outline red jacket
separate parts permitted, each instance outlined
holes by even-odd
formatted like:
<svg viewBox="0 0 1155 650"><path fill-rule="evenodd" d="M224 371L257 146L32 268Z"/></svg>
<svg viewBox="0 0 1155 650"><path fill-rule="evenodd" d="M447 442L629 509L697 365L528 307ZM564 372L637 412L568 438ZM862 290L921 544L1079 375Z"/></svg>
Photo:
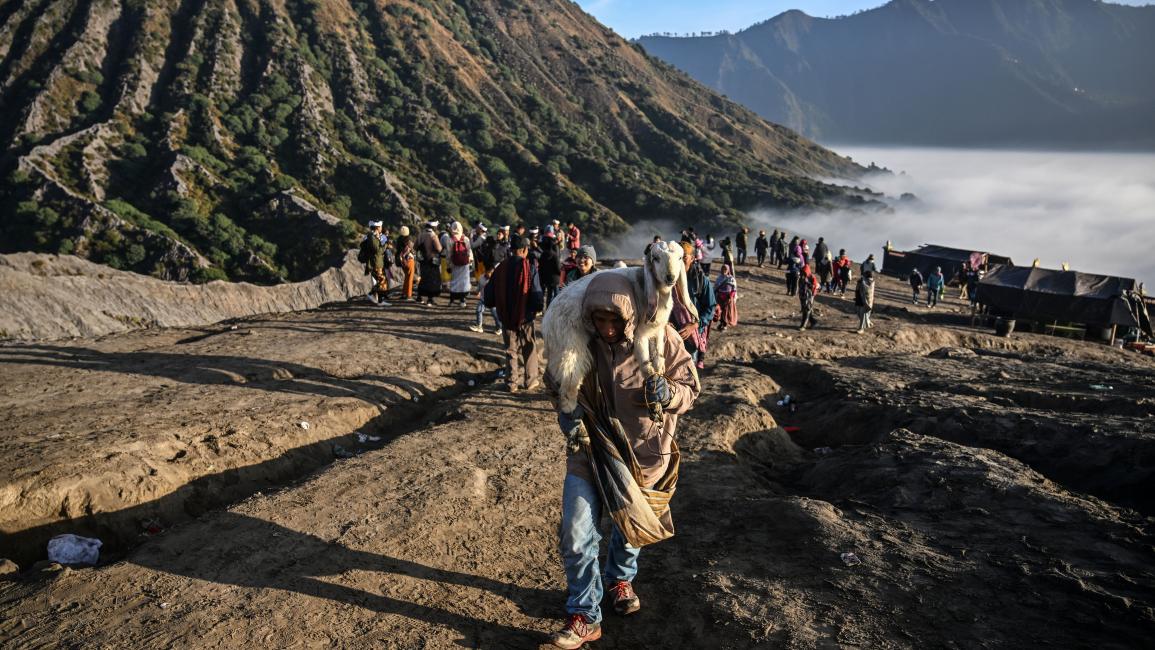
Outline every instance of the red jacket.
<svg viewBox="0 0 1155 650"><path fill-rule="evenodd" d="M578 227L575 225L567 230L567 247L574 250L579 249L581 245L580 242L581 233Z"/></svg>

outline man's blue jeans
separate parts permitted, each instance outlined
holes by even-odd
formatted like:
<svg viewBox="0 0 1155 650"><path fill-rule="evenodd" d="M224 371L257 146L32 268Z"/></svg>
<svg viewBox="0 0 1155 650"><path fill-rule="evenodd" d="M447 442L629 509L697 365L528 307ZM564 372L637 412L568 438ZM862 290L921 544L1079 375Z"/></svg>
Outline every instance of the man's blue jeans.
<svg viewBox="0 0 1155 650"><path fill-rule="evenodd" d="M598 554L601 537L598 527L602 506L596 487L583 478L566 474L563 490L562 519L560 534L560 552L565 568L568 589L567 610L569 614L581 614L594 623L602 620L600 605L604 591L603 578L598 569ZM608 553L604 570L604 581L612 584L618 581L632 582L637 572L637 559L641 549L629 546L617 528L611 524L612 530L608 545Z"/></svg>

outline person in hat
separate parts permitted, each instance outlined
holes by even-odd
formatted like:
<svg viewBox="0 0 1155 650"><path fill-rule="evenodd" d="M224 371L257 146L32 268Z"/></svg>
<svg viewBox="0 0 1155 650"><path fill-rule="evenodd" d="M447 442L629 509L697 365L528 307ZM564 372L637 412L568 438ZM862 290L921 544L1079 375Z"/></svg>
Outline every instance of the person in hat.
<svg viewBox="0 0 1155 650"><path fill-rule="evenodd" d="M858 314L860 318L860 323L857 333L862 334L868 329L872 327L871 318L874 300L874 281L875 271L866 271L860 275L855 292L855 303Z"/></svg>
<svg viewBox="0 0 1155 650"><path fill-rule="evenodd" d="M538 386L535 318L543 310L543 296L537 269L528 259L529 241L515 234L511 239L509 257L497 266L486 288L484 299L485 307L497 308L497 318L501 324L507 364L506 385L509 392L517 392L521 387L531 391Z"/></svg>
<svg viewBox="0 0 1155 650"><path fill-rule="evenodd" d="M592 245L586 245L576 250L574 258L575 260L575 265L567 271L565 280L566 284L571 283L594 272L596 267L597 261L596 251Z"/></svg>
<svg viewBox="0 0 1155 650"><path fill-rule="evenodd" d="M654 235L652 241L648 244L646 246L643 251L643 257L649 257L650 251L654 245L663 241L662 237L659 235Z"/></svg>
<svg viewBox="0 0 1155 650"><path fill-rule="evenodd" d="M813 315L815 298L819 291L820 283L818 278L809 265L802 265L800 271L797 290L800 306L801 320L799 331L814 327L817 323Z"/></svg>
<svg viewBox="0 0 1155 650"><path fill-rule="evenodd" d="M845 249L840 249L838 258L834 261L835 275L835 286L839 293L840 297L844 296L852 276L852 262L847 254Z"/></svg>
<svg viewBox="0 0 1155 650"><path fill-rule="evenodd" d="M581 232L575 222L571 220L568 224L566 234L566 244L569 249L574 250L578 250L582 248L581 243Z"/></svg>
<svg viewBox="0 0 1155 650"><path fill-rule="evenodd" d="M450 292L450 305L456 304L462 307L466 307L466 296L471 292L471 269L474 259L470 242L466 237L460 223L455 221L450 226L450 234L448 252L447 256L450 270L449 288Z"/></svg>
<svg viewBox="0 0 1155 650"><path fill-rule="evenodd" d="M540 255L538 261L538 266L540 278L543 288L546 308L557 295L562 283L562 261L558 243L551 226L547 226L545 234L542 238L540 245Z"/></svg>
<svg viewBox="0 0 1155 650"><path fill-rule="evenodd" d="M911 271L908 279L912 292L912 298L913 304L918 305L921 289L924 283L924 279L920 270L916 268Z"/></svg>
<svg viewBox="0 0 1155 650"><path fill-rule="evenodd" d="M698 313L698 317L695 321L689 311L677 300L671 313L671 323L679 332L687 351L691 354L698 369L703 369L710 333L711 326L717 305L713 284L696 259L694 245L689 242L680 242L683 249L683 261L687 276L687 292Z"/></svg>
<svg viewBox="0 0 1155 650"><path fill-rule="evenodd" d="M416 273L416 258L414 252L414 245L408 226L402 225L399 230L395 243L395 249L397 253L397 260L403 272L402 288L401 292L403 301L413 301L414 284Z"/></svg>
<svg viewBox="0 0 1155 650"><path fill-rule="evenodd" d="M559 252L567 250L565 232L561 225L560 221L557 218L551 221L551 225L557 237Z"/></svg>
<svg viewBox="0 0 1155 650"><path fill-rule="evenodd" d="M715 321L719 323L718 332L737 326L738 321L736 279L733 274L731 267L723 265L714 287L717 305L715 316Z"/></svg>
<svg viewBox="0 0 1155 650"><path fill-rule="evenodd" d="M760 269L764 265L770 245L769 241L767 237L765 229L759 230L759 234L755 241L755 249L757 261L757 265Z"/></svg>
<svg viewBox="0 0 1155 650"><path fill-rule="evenodd" d="M735 242L737 251L737 264L742 265L746 264L747 254L747 237L749 232L748 228L743 226L736 234Z"/></svg>
<svg viewBox="0 0 1155 650"><path fill-rule="evenodd" d="M358 257L365 265L365 272L373 278L373 285L366 297L372 304L380 306L389 306L385 299L388 288L388 281L385 272L385 248L381 241L383 230L383 221L369 221L368 226L368 231L359 251Z"/></svg>
<svg viewBox="0 0 1155 650"><path fill-rule="evenodd" d="M434 305L433 301L441 292L442 282L440 270L440 262L443 249L436 230L439 224L437 221L428 221L425 225L417 243L417 251L419 258L420 279L418 285L419 303L428 306Z"/></svg>
<svg viewBox="0 0 1155 650"><path fill-rule="evenodd" d="M475 262L474 279L479 281L480 277L485 274L487 270L479 255L479 251L486 241L488 234L488 229L482 222L477 222L474 227L470 235L470 245L473 252ZM492 268L487 269L492 271Z"/></svg>
<svg viewBox="0 0 1155 650"><path fill-rule="evenodd" d="M941 266L937 266L927 279L927 306L932 309L937 305L942 296L945 286L945 278Z"/></svg>
<svg viewBox="0 0 1155 650"><path fill-rule="evenodd" d="M664 360L665 374L646 377L632 352L634 333L645 316L646 304L638 304L632 281L620 274L599 273L590 281L580 307L593 364L582 384L593 387L589 409L604 414L586 413L582 405L574 412L558 412L558 427L569 442L562 494L559 546L567 583L566 618L563 626L548 638L553 647L574 650L602 637L602 595L608 591L614 612L625 616L639 611L642 603L632 585L638 573L642 545L660 541L674 532L669 507L657 509L645 503L636 504L635 512L648 509L656 530L646 535L618 522L634 520L624 508L610 512L603 495L641 487L665 498L675 493L680 457L675 437L679 416L689 411L700 393L700 383L689 353L680 343L677 331L666 325L665 346L655 352ZM629 473L616 473L610 479L597 459L613 444ZM604 534L598 530L603 511L613 521L606 543L604 570L599 564L600 544ZM554 377L546 376L546 385L557 408L557 385ZM661 404L660 424L652 420L649 404ZM608 440L602 423L612 420L615 439Z"/></svg>
<svg viewBox="0 0 1155 650"><path fill-rule="evenodd" d="M532 264L538 265L542 254L542 249L540 244L539 231L538 227L535 227L528 230L526 234L529 244L529 257Z"/></svg>
<svg viewBox="0 0 1155 650"><path fill-rule="evenodd" d="M494 264L500 264L508 256L510 248L510 227L506 225L498 227L497 235L495 240L494 257Z"/></svg>

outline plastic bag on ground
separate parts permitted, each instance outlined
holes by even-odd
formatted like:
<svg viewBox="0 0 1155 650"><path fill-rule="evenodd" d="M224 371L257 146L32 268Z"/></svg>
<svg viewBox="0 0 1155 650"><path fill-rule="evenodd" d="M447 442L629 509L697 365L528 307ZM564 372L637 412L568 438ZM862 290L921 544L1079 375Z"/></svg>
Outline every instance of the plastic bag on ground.
<svg viewBox="0 0 1155 650"><path fill-rule="evenodd" d="M48 543L48 557L49 561L65 565L94 565L98 563L99 557L99 550L102 545L101 539L87 538L71 534L63 534L51 538Z"/></svg>

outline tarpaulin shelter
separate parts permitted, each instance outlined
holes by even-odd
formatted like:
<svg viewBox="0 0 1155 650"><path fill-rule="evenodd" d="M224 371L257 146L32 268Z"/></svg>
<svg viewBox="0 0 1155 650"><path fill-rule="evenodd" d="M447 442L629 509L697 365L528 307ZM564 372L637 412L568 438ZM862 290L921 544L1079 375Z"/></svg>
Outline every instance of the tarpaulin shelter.
<svg viewBox="0 0 1155 650"><path fill-rule="evenodd" d="M1134 279L1031 267L998 266L978 282L977 302L1007 317L1039 321L1059 321L1097 326L1141 327L1141 318L1136 312L1136 305L1142 307L1143 301L1135 291L1137 283Z"/></svg>
<svg viewBox="0 0 1155 650"><path fill-rule="evenodd" d="M882 272L888 275L904 278L917 268L925 275L933 272L936 267L940 267L949 280L964 263L986 270L995 265L1013 265L1012 260L1008 257L986 252L968 250L928 244L911 251L884 250Z"/></svg>

